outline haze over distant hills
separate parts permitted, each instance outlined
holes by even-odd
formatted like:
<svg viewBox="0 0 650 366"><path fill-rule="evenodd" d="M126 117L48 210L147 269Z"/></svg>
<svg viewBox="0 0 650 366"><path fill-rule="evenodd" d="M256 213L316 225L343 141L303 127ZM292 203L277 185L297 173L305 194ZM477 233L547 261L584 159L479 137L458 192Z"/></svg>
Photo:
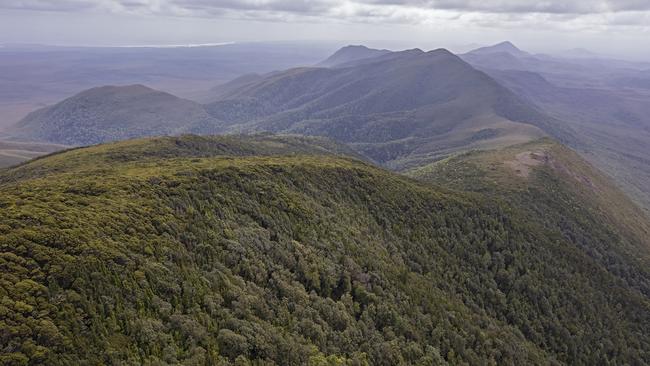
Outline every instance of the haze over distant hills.
<svg viewBox="0 0 650 366"><path fill-rule="evenodd" d="M524 52L508 41L492 46L482 47L458 57L443 49L426 52L417 49L395 52L358 46L345 46L315 67L305 67L267 73L247 74L224 84L217 85L202 97L208 103L201 105L178 98L154 113L139 104L149 102L132 100L127 96L118 99L113 109L130 111L122 116L76 96L63 103L35 113L10 130L16 139L79 145L132 137L164 134L278 132L326 136L349 144L360 153L390 168L401 170L435 161L454 153L477 148L497 148L549 135L578 150L594 164L614 177L625 190L646 207L650 207L650 158L646 147L650 141L650 129L646 116L650 114L650 92L644 83L649 76L644 64L598 58L564 58ZM62 120L76 126L70 134Z"/></svg>
<svg viewBox="0 0 650 366"><path fill-rule="evenodd" d="M67 146L49 143L29 142L21 142L0 140L0 168L8 166L16 165L20 163L37 157L43 155L51 153L65 149Z"/></svg>
<svg viewBox="0 0 650 366"><path fill-rule="evenodd" d="M244 76L213 90L217 100L205 105L206 116L199 105L151 91L139 99L131 98L128 89L109 89L115 93L105 97L96 90L83 93L47 109L33 113L8 132L17 138L80 145L130 137L191 132L205 133L276 132L326 136L349 144L366 156L396 169L438 159L450 153L471 148L492 147L527 141L541 136L561 126L480 71L476 70L456 56L443 49L426 52L416 49L399 52L375 51L360 46L341 50L327 60L332 68L315 67L299 68L263 75ZM155 97L160 100L160 107L153 108L151 102Z"/></svg>
<svg viewBox="0 0 650 366"><path fill-rule="evenodd" d="M641 208L648 157L642 66L624 67L624 63L529 54L508 42L457 56L444 49L390 52L357 46L343 48L317 66L295 67L281 71L245 73L200 95L210 100L202 104L139 84L95 87L33 112L6 131L8 142L0 142L0 163L13 164L22 159L71 146L78 147L0 170L0 290L5 295L0 305L5 346L0 349L0 364L371 365L591 365L650 364L650 218ZM616 185L583 157L617 178ZM624 74L636 82L609 83Z"/></svg>
<svg viewBox="0 0 650 366"><path fill-rule="evenodd" d="M496 80L549 115L559 120L576 132L576 139L566 141L601 169L614 177L628 193L650 208L650 135L650 78L647 72L647 64L601 58L561 58L544 55L532 55L516 49L504 52L502 45L497 45L492 48L484 48L482 52L470 52L460 56L477 68L484 71Z"/></svg>
<svg viewBox="0 0 650 366"><path fill-rule="evenodd" d="M31 45L6 45L0 49L0 129L16 122L35 109L52 104L86 89L104 85L123 85L142 84L186 98L197 96L214 85L226 82L243 74L255 72L264 73L302 65L311 65L321 61L337 49L337 45L326 42L251 42L193 47L74 47Z"/></svg>
<svg viewBox="0 0 650 366"><path fill-rule="evenodd" d="M362 45L355 46L351 45L342 48L322 62L317 65L319 66L330 67L345 64L351 62L372 58L391 53L389 50L383 50L371 49Z"/></svg>
<svg viewBox="0 0 650 366"><path fill-rule="evenodd" d="M452 152L474 147L489 147L524 141L544 135L541 128L554 128L554 122L483 73L476 70L456 56L443 49L426 52L415 49L374 56L367 50L361 50L361 56L355 60L346 59L332 68L300 68L272 74L243 83L238 79L234 88L229 83L222 87L229 92L221 93L216 101L206 105L207 110L216 118L225 122L230 132L251 131L267 131L327 136L349 144L372 159L397 169L424 161L434 160Z"/></svg>
<svg viewBox="0 0 650 366"><path fill-rule="evenodd" d="M508 41L505 41L494 45L482 47L470 51L465 55L479 55L486 56L484 55L505 54L509 54L514 56L525 57L530 55L523 51L518 48L512 43Z"/></svg>
<svg viewBox="0 0 650 366"><path fill-rule="evenodd" d="M206 133L216 133L217 121L206 112L200 104L176 97L170 94L154 90L141 85L107 86L90 89L65 100L53 106L38 110L30 114L18 124L5 131L15 139L42 141L70 145L87 145L136 137L160 135L173 135L194 131Z"/></svg>

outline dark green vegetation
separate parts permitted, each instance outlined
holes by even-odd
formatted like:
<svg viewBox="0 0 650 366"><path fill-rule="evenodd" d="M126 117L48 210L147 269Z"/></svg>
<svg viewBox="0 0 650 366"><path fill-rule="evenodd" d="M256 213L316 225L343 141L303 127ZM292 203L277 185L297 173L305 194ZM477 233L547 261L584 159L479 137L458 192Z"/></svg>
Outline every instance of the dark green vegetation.
<svg viewBox="0 0 650 366"><path fill-rule="evenodd" d="M506 163L517 159L507 152L500 164L473 170L471 156L443 162L417 173L421 177L486 194L456 192L396 175L342 155L346 150L325 141L284 137L232 137L206 138L189 136L130 141L79 149L42 158L0 173L1 356L3 364L238 364L318 365L483 364L646 364L650 362L650 317L647 226L634 226L637 215L599 177L571 155L559 155L551 142L542 142L565 170L531 162L523 156L521 165ZM560 216L531 220L532 212L518 207L527 196ZM513 202L502 202L490 194L499 187L497 178L509 192L517 192ZM563 175L588 179L600 194L595 197L585 185L558 181ZM626 213L625 220L597 211L601 201L618 204L612 214Z"/></svg>
<svg viewBox="0 0 650 366"><path fill-rule="evenodd" d="M647 255L650 248L650 221L645 213L624 194L607 178L583 160L573 151L548 139L540 140L495 151L470 152L407 172L410 176L442 186L480 194L511 208L524 216L533 225L559 229L559 233L584 250L601 265L646 296L650 295L650 259Z"/></svg>

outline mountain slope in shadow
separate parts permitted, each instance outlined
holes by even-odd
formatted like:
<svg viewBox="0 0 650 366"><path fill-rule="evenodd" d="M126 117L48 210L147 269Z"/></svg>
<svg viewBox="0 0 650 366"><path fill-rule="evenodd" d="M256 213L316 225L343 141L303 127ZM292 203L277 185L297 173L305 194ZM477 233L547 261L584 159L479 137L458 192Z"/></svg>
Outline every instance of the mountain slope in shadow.
<svg viewBox="0 0 650 366"><path fill-rule="evenodd" d="M230 87L214 102L205 106L209 113L229 126L231 132L265 131L294 133L325 136L350 144L367 156L392 168L399 169L439 158L453 152L475 147L494 147L530 140L547 134L561 135L555 131L564 127L518 97L485 74L476 70L456 56L443 49L426 52L416 49L399 52L394 52L350 62L334 68L301 68L275 73Z"/></svg>
<svg viewBox="0 0 650 366"><path fill-rule="evenodd" d="M48 142L69 145L86 145L138 137L160 135L171 135L187 132L196 132L213 133L217 131L218 121L208 114L200 104L140 85L107 86L89 89L52 106L35 111L6 131L13 139Z"/></svg>
<svg viewBox="0 0 650 366"><path fill-rule="evenodd" d="M646 147L650 146L650 94L646 85L648 77L646 64L599 58L562 58L543 55L532 55L521 51L505 52L482 52L474 51L460 56L465 60L483 71L530 103L536 105L547 114L561 121L575 133L575 138L562 141L575 149L600 169L615 178L619 186L650 212L650 150Z"/></svg>

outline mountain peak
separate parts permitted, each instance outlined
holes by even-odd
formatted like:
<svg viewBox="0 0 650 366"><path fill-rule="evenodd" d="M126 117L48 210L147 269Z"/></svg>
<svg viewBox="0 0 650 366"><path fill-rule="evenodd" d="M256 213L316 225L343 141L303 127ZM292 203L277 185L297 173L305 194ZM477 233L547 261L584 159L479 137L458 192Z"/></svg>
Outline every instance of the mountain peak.
<svg viewBox="0 0 650 366"><path fill-rule="evenodd" d="M107 85L95 87L82 91L75 96L86 96L84 97L93 96L99 96L101 97L111 95L131 96L140 95L164 93L141 84L133 84L129 85Z"/></svg>
<svg viewBox="0 0 650 366"><path fill-rule="evenodd" d="M523 56L529 54L523 51L516 46L510 41L504 41L494 45L482 47L468 52L471 54L483 54L504 53L508 53L517 56Z"/></svg>
<svg viewBox="0 0 650 366"><path fill-rule="evenodd" d="M391 51L384 49L375 49L369 48L363 45L350 45L343 47L318 65L318 66L329 67L340 65L354 61L375 57L390 53Z"/></svg>
<svg viewBox="0 0 650 366"><path fill-rule="evenodd" d="M520 52L522 51L511 42L509 41L503 41L491 47L499 49L514 51L518 51Z"/></svg>
<svg viewBox="0 0 650 366"><path fill-rule="evenodd" d="M338 51L362 50L372 50L372 49L364 45L348 45L343 47Z"/></svg>
<svg viewBox="0 0 650 366"><path fill-rule="evenodd" d="M439 48L437 49L431 50L427 52L427 54L438 55L456 56L455 54L448 50L444 48Z"/></svg>
<svg viewBox="0 0 650 366"><path fill-rule="evenodd" d="M393 52L393 54L410 55L420 55L425 53L424 51L419 48L412 48L414 49L409 49L401 51L395 52Z"/></svg>

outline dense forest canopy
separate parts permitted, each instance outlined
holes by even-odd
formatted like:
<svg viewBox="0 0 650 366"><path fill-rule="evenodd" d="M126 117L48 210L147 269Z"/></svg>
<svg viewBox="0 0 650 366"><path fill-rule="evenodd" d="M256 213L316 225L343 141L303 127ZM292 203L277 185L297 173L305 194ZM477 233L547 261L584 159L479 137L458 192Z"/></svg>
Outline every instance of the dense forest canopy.
<svg viewBox="0 0 650 366"><path fill-rule="evenodd" d="M650 362L650 317L648 251L639 234L618 221L562 200L551 204L565 219L530 222L530 213L514 204L495 199L488 193L466 193L446 187L393 174L350 156L346 149L323 140L288 137L183 137L125 141L55 154L0 173L0 315L1 363L10 365L37 364L275 364L279 365L522 364L642 364ZM552 185L557 197L563 197L569 183ZM448 171L431 169L452 179L462 165ZM552 174L552 170L533 167L533 174ZM432 181L430 173L417 178Z"/></svg>

